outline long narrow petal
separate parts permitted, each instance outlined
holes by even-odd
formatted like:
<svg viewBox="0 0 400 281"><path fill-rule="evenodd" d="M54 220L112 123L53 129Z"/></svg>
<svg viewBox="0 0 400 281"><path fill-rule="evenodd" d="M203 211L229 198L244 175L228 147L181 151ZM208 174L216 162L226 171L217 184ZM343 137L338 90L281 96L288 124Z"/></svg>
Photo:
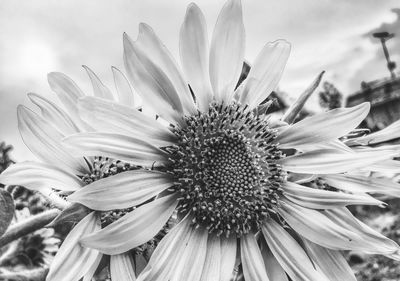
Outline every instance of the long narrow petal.
<svg viewBox="0 0 400 281"><path fill-rule="evenodd" d="M183 76L175 60L162 42L156 35L149 25L142 23L139 26L139 33L137 41L134 44L139 48L153 61L155 65L159 66L163 73L168 77L176 91L182 104L185 114L192 114L196 112L196 108L192 97L186 81L184 81Z"/></svg>
<svg viewBox="0 0 400 281"><path fill-rule="evenodd" d="M356 193L363 193L367 192L369 193L386 194L392 196L400 197L400 184L392 181L392 180L384 178L364 177L360 176L346 175L338 174L340 175L326 175L320 176L324 181L331 186L343 190Z"/></svg>
<svg viewBox="0 0 400 281"><path fill-rule="evenodd" d="M213 251L213 249L208 248L207 242L208 236L208 230L204 228L199 228L193 230L187 243L185 243L177 260L172 273L169 280L174 281L188 280L195 281L200 281L205 263L207 251Z"/></svg>
<svg viewBox="0 0 400 281"><path fill-rule="evenodd" d="M285 202L281 201L279 212L291 227L298 233L307 239L322 246L337 250L358 249L360 245L361 237L357 234L337 224L326 216L325 212L304 208L294 204L290 204L289 202Z"/></svg>
<svg viewBox="0 0 400 281"><path fill-rule="evenodd" d="M242 9L240 0L228 0L220 12L215 28L213 32L210 51L209 65L210 79L216 101L224 101L228 103L233 95L234 89L239 79L241 72L244 59L245 45L245 31L243 21Z"/></svg>
<svg viewBox="0 0 400 281"><path fill-rule="evenodd" d="M231 235L231 236L227 238L225 237L221 237L221 264L220 281L227 281L231 280L235 264L237 253L237 239Z"/></svg>
<svg viewBox="0 0 400 281"><path fill-rule="evenodd" d="M341 173L364 167L374 163L389 159L395 156L398 152L383 151L356 153L343 153L343 151L328 149L323 149L319 150L311 151L296 155L284 158L280 162L285 170L297 173L312 174L332 174Z"/></svg>
<svg viewBox="0 0 400 281"><path fill-rule="evenodd" d="M262 226L262 231L269 247L277 260L284 269L293 280L325 281L329 280L321 273L317 271L307 255L301 247L293 237L289 235L289 233L276 222L269 218Z"/></svg>
<svg viewBox="0 0 400 281"><path fill-rule="evenodd" d="M103 256L105 255L99 254L94 262L89 266L88 270L85 274L82 280L83 281L92 281L93 279L93 277L100 264L101 260L105 257Z"/></svg>
<svg viewBox="0 0 400 281"><path fill-rule="evenodd" d="M180 31L180 54L183 68L189 83L194 92L201 111L207 110L213 96L209 75L209 63L208 59L209 53L208 39L206 22L204 16L198 6L192 3L188 7L186 12L185 19Z"/></svg>
<svg viewBox="0 0 400 281"><path fill-rule="evenodd" d="M138 281L162 281L168 279L175 270L175 263L180 260L183 249L188 242L192 232L193 232L193 228L190 224L190 217L186 216L184 219L171 229L161 241L153 253L146 267L138 277Z"/></svg>
<svg viewBox="0 0 400 281"><path fill-rule="evenodd" d="M200 281L209 281L220 280L221 262L222 253L221 252L221 240L219 236L213 235L209 235L207 243L207 252L204 266L202 272Z"/></svg>
<svg viewBox="0 0 400 281"><path fill-rule="evenodd" d="M52 124L64 135L76 133L80 131L78 127L74 122L62 109L52 102L34 93L30 93L28 96L32 102L40 108L43 118L48 121Z"/></svg>
<svg viewBox="0 0 400 281"><path fill-rule="evenodd" d="M183 113L183 109L176 91L171 83L161 69L157 66L137 48L128 36L124 33L124 62L128 76L133 86L143 99L143 102L163 118L171 123L177 123L181 122L181 117ZM155 72L150 74L149 71Z"/></svg>
<svg viewBox="0 0 400 281"><path fill-rule="evenodd" d="M368 145L369 144L377 144L383 142L389 141L395 139L400 138L400 133L399 135L400 129L400 120L398 120L387 127L383 129L365 136L354 139L347 140L349 145L356 144Z"/></svg>
<svg viewBox="0 0 400 281"><path fill-rule="evenodd" d="M91 81L93 89L94 96L110 100L114 100L113 94L111 92L108 87L105 86L94 72L88 67L84 65L83 67L86 71Z"/></svg>
<svg viewBox="0 0 400 281"><path fill-rule="evenodd" d="M281 148L297 148L306 145L334 140L346 134L358 126L367 115L369 111L370 107L369 103L362 103L362 104L349 108L337 108L324 113L314 115L308 118L306 118L290 126L285 130L279 134L276 140Z"/></svg>
<svg viewBox="0 0 400 281"><path fill-rule="evenodd" d="M272 91L274 91L278 85L290 53L291 46L286 40L278 40L267 44L266 44L255 60L255 62L250 71L244 83L245 83L239 95L240 100L242 104L248 104L250 108L256 107L268 97Z"/></svg>
<svg viewBox="0 0 400 281"><path fill-rule="evenodd" d="M178 202L175 195L169 195L145 204L141 206L99 231L86 236L81 239L81 244L86 247L95 248L106 254L119 254L139 246L148 241L152 238L159 232L170 217L175 209Z"/></svg>
<svg viewBox="0 0 400 281"><path fill-rule="evenodd" d="M304 243L307 249L307 251L320 271L321 271L327 276L330 281L357 281L355 276L351 268L342 254L338 251L331 250L320 246L307 240L303 240Z"/></svg>
<svg viewBox="0 0 400 281"><path fill-rule="evenodd" d="M276 281L288 281L288 279L287 275L282 267L274 256L273 254L266 243L264 239L261 239L260 244L261 242L261 246L260 248L264 263L267 273L269 280Z"/></svg>
<svg viewBox="0 0 400 281"><path fill-rule="evenodd" d="M71 78L62 73L57 72L53 72L48 74L48 82L51 88L56 94L70 114L72 116L78 116L77 107L77 102L79 98L85 96L82 91Z"/></svg>
<svg viewBox="0 0 400 281"><path fill-rule="evenodd" d="M124 172L96 181L86 186L75 192L68 197L68 201L80 203L94 210L105 211L117 209L122 209L136 206L144 202L158 194L169 187L173 186L173 181L164 173L156 171L144 170L135 170Z"/></svg>
<svg viewBox="0 0 400 281"><path fill-rule="evenodd" d="M123 253L121 254L115 255L111 255L110 260L110 268L111 278L112 280L123 281L135 281L136 279L135 273L134 270L134 262L132 257L130 253Z"/></svg>
<svg viewBox="0 0 400 281"><path fill-rule="evenodd" d="M26 161L28 162L20 162L10 166L4 172L0 174L0 183L7 185L20 185L32 190L40 191L44 189L50 188L63 191L74 191L79 189L83 186L83 182L75 175L64 170L58 169L51 165L38 162Z"/></svg>
<svg viewBox="0 0 400 281"><path fill-rule="evenodd" d="M137 96L135 99L135 95L131 86L125 75L117 68L112 66L112 70L114 79L115 86L118 94L118 102L123 105L133 108L138 105L137 104Z"/></svg>
<svg viewBox="0 0 400 281"><path fill-rule="evenodd" d="M386 237L381 234L365 224L353 216L349 210L345 208L339 208L325 211L326 216L331 220L341 227L345 228L351 231L361 237L360 246L358 250L370 254L380 254L390 256L399 252L400 247L397 243Z"/></svg>
<svg viewBox="0 0 400 281"><path fill-rule="evenodd" d="M323 190L307 187L295 183L289 182L285 182L283 186L284 195L291 201L299 205L307 208L318 209L328 209L350 205L378 205L382 207L386 205L385 203L376 199L372 197L361 194L350 194L346 193Z"/></svg>
<svg viewBox="0 0 400 281"><path fill-rule="evenodd" d="M150 166L156 162L166 162L165 153L155 146L142 139L117 134L107 133L82 133L80 134L72 135L64 139L64 143L68 145L76 151L76 155L87 156L96 156L100 155L116 159L123 160L134 163L134 164Z"/></svg>
<svg viewBox="0 0 400 281"><path fill-rule="evenodd" d="M74 158L62 144L61 141L64 136L54 127L41 117L32 111L22 106L18 106L18 126L24 142L33 153L47 163L51 163L59 167L65 166L67 168L79 174L86 173L87 167L83 158Z"/></svg>
<svg viewBox="0 0 400 281"><path fill-rule="evenodd" d="M399 170L400 172L400 161L396 160L383 160L385 161L381 161L368 166L363 169L376 172L389 173L398 173Z"/></svg>
<svg viewBox="0 0 400 281"><path fill-rule="evenodd" d="M176 137L169 129L158 122L154 119L135 109L126 107L126 106L92 97L87 97L79 100L79 104L80 114L83 119L94 126L98 130L104 132L116 133L137 136L146 139L150 139L152 143L161 146L166 146L171 144L176 138Z"/></svg>
<svg viewBox="0 0 400 281"><path fill-rule="evenodd" d="M240 238L241 252L241 258L245 280L254 281L267 281L271 280L268 277L261 252L258 245L254 233L249 234L245 235Z"/></svg>
<svg viewBox="0 0 400 281"><path fill-rule="evenodd" d="M93 211L79 222L68 235L67 237L58 251L52 263L48 274L46 280L49 281L72 280L78 280L86 274L92 264L98 260L98 255L103 255L96 250L83 247L78 242L83 235L88 234L100 229L100 222Z"/></svg>

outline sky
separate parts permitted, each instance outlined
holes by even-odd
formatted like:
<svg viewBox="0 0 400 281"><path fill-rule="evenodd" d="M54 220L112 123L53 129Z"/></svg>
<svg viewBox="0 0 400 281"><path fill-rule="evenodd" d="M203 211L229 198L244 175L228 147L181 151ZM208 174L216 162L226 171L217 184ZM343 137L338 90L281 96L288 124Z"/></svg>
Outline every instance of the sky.
<svg viewBox="0 0 400 281"><path fill-rule="evenodd" d="M136 38L140 21L152 26L154 30L176 58L179 58L178 48L179 30L184 18L187 5L193 1L179 0L149 0L145 1L131 0L35 0L0 0L0 139L14 146L13 158L19 161L33 159L32 155L22 142L17 128L16 107L21 103L33 109L25 94L32 92L42 95L52 100L56 100L47 83L46 74L52 71L60 71L74 79L84 91L91 92L91 87L82 65L87 65L94 70L106 85L112 87L111 65L123 69L122 54L122 33L127 32L132 38ZM332 82L346 96L359 90L361 81L368 81L389 76L380 43L370 35L374 32L384 30L390 32L400 31L400 8L399 0L279 0L242 0L246 33L246 58L250 65L265 43L282 38L292 43L292 52L278 89L287 93L290 99L295 99L322 70L326 71L324 80ZM224 0L204 0L195 2L205 14L210 37L219 11L224 4ZM400 65L400 33L388 42L388 47L393 60ZM317 94L307 104L311 109L317 110Z"/></svg>

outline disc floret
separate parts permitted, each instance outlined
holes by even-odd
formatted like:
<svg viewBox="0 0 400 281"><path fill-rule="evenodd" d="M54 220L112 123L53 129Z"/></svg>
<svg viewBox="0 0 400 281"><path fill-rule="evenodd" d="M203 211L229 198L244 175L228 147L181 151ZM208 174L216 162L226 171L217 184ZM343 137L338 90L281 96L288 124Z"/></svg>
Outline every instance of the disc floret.
<svg viewBox="0 0 400 281"><path fill-rule="evenodd" d="M172 164L169 171L178 180L175 189L182 194L178 209L183 213L191 213L193 217L193 223L200 226L204 226L211 232L228 235L233 234L239 235L258 230L264 218L275 211L281 191L280 187L285 175L277 161L283 156L274 141L276 137L276 131L272 129L265 118L257 116L250 110L235 103L230 105L212 104L207 112L185 117L185 126L173 129L178 138L178 144L170 149Z"/></svg>

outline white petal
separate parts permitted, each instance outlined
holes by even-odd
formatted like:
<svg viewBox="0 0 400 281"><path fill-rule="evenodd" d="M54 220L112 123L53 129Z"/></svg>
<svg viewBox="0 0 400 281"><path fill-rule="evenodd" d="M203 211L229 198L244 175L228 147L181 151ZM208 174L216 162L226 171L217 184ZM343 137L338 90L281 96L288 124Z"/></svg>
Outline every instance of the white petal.
<svg viewBox="0 0 400 281"><path fill-rule="evenodd" d="M375 151L359 153L343 153L343 151L330 149L322 149L320 150L311 151L296 155L284 158L280 162L285 170L297 173L314 174L330 174L341 173L364 167L377 162L389 159L395 156L397 152L383 151Z"/></svg>
<svg viewBox="0 0 400 281"><path fill-rule="evenodd" d="M114 98L110 90L105 86L94 72L88 67L84 65L83 66L87 73L91 81L93 89L94 96L110 100L114 100Z"/></svg>
<svg viewBox="0 0 400 281"><path fill-rule="evenodd" d="M210 79L216 101L224 101L229 104L233 95L234 89L239 79L241 72L244 59L245 43L245 33L243 21L242 10L240 0L228 0L220 12L213 34L211 44L209 64L210 71Z"/></svg>
<svg viewBox="0 0 400 281"><path fill-rule="evenodd" d="M185 19L180 31L180 55L184 71L191 87L195 95L201 111L207 110L212 99L213 94L212 92L209 75L209 63L208 61L209 51L207 29L205 18L198 6L192 3L188 7L186 12Z"/></svg>
<svg viewBox="0 0 400 281"><path fill-rule="evenodd" d="M91 97L87 97L79 100L79 104L80 114L83 119L94 126L98 131L131 135L145 139L150 139L152 143L161 146L166 146L171 144L177 137L166 127L162 125L154 119L135 109L131 108L115 103Z"/></svg>
<svg viewBox="0 0 400 281"><path fill-rule="evenodd" d="M193 228L190 224L190 217L187 216L169 231L166 236L162 239L153 253L146 267L138 277L138 281L163 281L169 278L173 273L175 269L175 263L180 261L183 249L188 242L192 232L193 232Z"/></svg>
<svg viewBox="0 0 400 281"><path fill-rule="evenodd" d="M22 106L18 106L18 126L24 142L34 154L46 162L54 164L57 167L68 168L79 174L87 172L87 166L83 158L74 158L69 152L61 143L61 141L64 136L45 120L34 112Z"/></svg>
<svg viewBox="0 0 400 281"><path fill-rule="evenodd" d="M75 82L63 73L56 72L48 73L48 82L52 90L53 90L69 112L71 116L78 116L77 111L77 100L81 97L85 96L81 89L77 86Z"/></svg>
<svg viewBox="0 0 400 281"><path fill-rule="evenodd" d="M395 139L400 138L400 133L399 135L400 129L400 120L398 120L387 127L383 129L365 136L354 139L352 139L348 140L349 145L354 144L361 144L365 145L372 144L376 144L388 141Z"/></svg>
<svg viewBox="0 0 400 281"><path fill-rule="evenodd" d="M145 204L141 206L104 228L97 232L87 236L81 239L81 244L86 247L95 248L106 254L119 254L139 246L153 238L162 228L172 214L178 202L173 194L164 197Z"/></svg>
<svg viewBox="0 0 400 281"><path fill-rule="evenodd" d="M139 205L140 204L160 193L164 190L173 185L173 181L164 173L156 171L144 170L135 170L131 171L128 171L96 181L86 186L75 192L68 197L68 200L72 202L77 202L86 206L94 210L104 211L127 208Z"/></svg>
<svg viewBox="0 0 400 281"><path fill-rule="evenodd" d="M162 71L166 75L173 85L178 95L186 114L191 114L196 113L196 108L188 86L181 73L175 60L165 46L156 35L149 25L142 23L139 26L139 34L135 45L143 51Z"/></svg>
<svg viewBox="0 0 400 281"><path fill-rule="evenodd" d="M385 173L398 173L399 170L400 172L400 161L394 160L385 160L373 164L364 168L366 170Z"/></svg>
<svg viewBox="0 0 400 281"><path fill-rule="evenodd" d="M306 145L334 140L346 134L358 126L361 122L368 114L370 107L369 103L362 103L362 104L349 108L337 108L324 113L317 114L302 120L290 126L285 130L279 134L276 140L281 148L297 148Z"/></svg>
<svg viewBox="0 0 400 281"><path fill-rule="evenodd" d="M215 235L209 235L207 243L207 252L204 265L203 270L200 281L209 281L220 280L221 262L222 253L221 252L221 240L219 236Z"/></svg>
<svg viewBox="0 0 400 281"><path fill-rule="evenodd" d="M30 93L28 96L32 102L40 108L43 118L48 121L54 126L64 135L76 133L80 131L78 127L70 117L60 108L55 104L48 100L36 94Z"/></svg>
<svg viewBox="0 0 400 281"><path fill-rule="evenodd" d="M277 260L284 269L293 280L322 281L329 281L326 277L315 269L314 266L307 255L302 248L293 237L290 236L288 232L272 219L268 219L262 227L262 231L269 247Z"/></svg>
<svg viewBox="0 0 400 281"><path fill-rule="evenodd" d="M270 94L273 91L277 88L279 81L281 77L290 53L291 46L286 40L278 40L267 44L266 44L255 60L254 64L251 68L249 73L239 94L239 99L242 104L248 104L250 108L254 108L266 99Z"/></svg>
<svg viewBox="0 0 400 281"><path fill-rule="evenodd" d="M254 234L250 232L250 234L245 235L240 238L241 252L241 258L245 280L256 281L266 281L270 280L267 275L266 269L264 265L263 257L262 256Z"/></svg>
<svg viewBox="0 0 400 281"><path fill-rule="evenodd" d="M276 259L271 251L267 245L264 239L261 239L261 246L260 248L264 262L265 268L267 269L267 273L269 280L276 281L288 281L288 278L284 270Z"/></svg>
<svg viewBox="0 0 400 281"><path fill-rule="evenodd" d="M153 109L160 116L171 123L177 123L181 122L181 117L183 113L183 109L175 89L164 73L142 53L137 48L127 35L124 34L124 63L132 85L141 96L145 105ZM150 69L150 74L148 69Z"/></svg>
<svg viewBox="0 0 400 281"><path fill-rule="evenodd" d="M6 185L18 185L23 186L32 190L41 191L41 190L50 188L63 191L74 191L83 186L83 182L75 175L66 171L58 169L51 165L37 162L29 162L20 162L10 166L4 172L0 174L0 182Z"/></svg>
<svg viewBox="0 0 400 281"><path fill-rule="evenodd" d="M112 280L121 281L135 281L136 279L135 273L134 270L134 262L132 257L130 253L122 253L124 254L112 255L111 254L110 261L110 268L111 278Z"/></svg>
<svg viewBox="0 0 400 281"><path fill-rule="evenodd" d="M94 212L92 212L79 222L68 235L67 237L58 251L52 263L48 274L46 280L49 281L72 280L78 280L86 274L92 264L98 260L98 256L101 255L97 250L82 247L78 242L82 235L88 234L100 229L100 222L97 218Z"/></svg>
<svg viewBox="0 0 400 281"><path fill-rule="evenodd" d="M199 228L193 230L187 243L184 244L178 259L174 267L173 272L169 278L169 280L174 281L188 280L195 281L200 281L202 274L205 262L206 255L207 251L211 251L214 249L209 249L207 246L208 230L204 228Z"/></svg>
<svg viewBox="0 0 400 281"><path fill-rule="evenodd" d="M334 209L325 211L326 216L333 221L338 225L351 231L361 237L361 239L359 242L360 245L358 250L370 254L379 254L386 255L391 257L391 255L399 252L399 245L395 242L384 236L370 227L365 224L353 216L350 211L345 208L338 208Z"/></svg>
<svg viewBox="0 0 400 281"><path fill-rule="evenodd" d="M72 135L64 139L64 144L66 144L75 150L76 155L87 156L96 156L100 155L116 159L123 160L134 163L134 164L151 166L156 162L166 162L166 153L155 146L142 139L117 134L107 133L82 133L78 134Z"/></svg>
<svg viewBox="0 0 400 281"><path fill-rule="evenodd" d="M307 239L322 246L332 249L343 250L358 249L360 245L359 243L361 237L357 234L337 224L326 216L326 211L319 211L301 207L297 205L281 200L279 212L286 221L295 231Z"/></svg>
<svg viewBox="0 0 400 281"><path fill-rule="evenodd" d="M299 205L307 208L318 209L328 209L350 205L378 205L382 207L387 205L383 202L368 196L361 194L358 195L332 191L323 190L307 187L290 182L285 182L282 188L284 192L285 197L291 201Z"/></svg>
<svg viewBox="0 0 400 281"><path fill-rule="evenodd" d="M237 239L232 234L229 238L223 237L221 237L221 264L220 281L227 281L231 280L236 260L237 252Z"/></svg>
<svg viewBox="0 0 400 281"><path fill-rule="evenodd" d="M331 250L320 246L314 243L304 240L305 245L309 254L313 260L316 264L319 270L325 274L329 279L331 281L357 281L355 276L351 268L342 254L338 251Z"/></svg>
<svg viewBox="0 0 400 281"><path fill-rule="evenodd" d="M134 108L137 104L137 97L135 97L135 95L131 86L125 75L118 69L116 67L112 67L112 70L115 84L118 95L118 102L123 105Z"/></svg>
<svg viewBox="0 0 400 281"><path fill-rule="evenodd" d="M385 194L392 196L400 197L400 184L386 178L381 178L367 177L347 175L325 175L320 177L328 184L333 187L351 192L358 193L362 193L366 192L370 193Z"/></svg>
<svg viewBox="0 0 400 281"><path fill-rule="evenodd" d="M101 254L99 254L94 262L89 266L88 270L85 274L82 281L92 281L92 279L98 268L100 263L104 256Z"/></svg>

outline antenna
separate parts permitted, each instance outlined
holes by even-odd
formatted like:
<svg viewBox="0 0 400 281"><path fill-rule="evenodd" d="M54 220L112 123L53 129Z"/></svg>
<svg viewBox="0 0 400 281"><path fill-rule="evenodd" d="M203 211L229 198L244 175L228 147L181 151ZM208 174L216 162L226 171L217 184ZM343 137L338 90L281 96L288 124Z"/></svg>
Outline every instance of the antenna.
<svg viewBox="0 0 400 281"><path fill-rule="evenodd" d="M391 74L391 77L394 78L396 77L394 70L396 67L396 63L390 60L390 58L388 50L385 42L394 37L394 33L382 32L376 32L378 33L373 33L373 37L380 39L384 53L387 63L387 67Z"/></svg>

